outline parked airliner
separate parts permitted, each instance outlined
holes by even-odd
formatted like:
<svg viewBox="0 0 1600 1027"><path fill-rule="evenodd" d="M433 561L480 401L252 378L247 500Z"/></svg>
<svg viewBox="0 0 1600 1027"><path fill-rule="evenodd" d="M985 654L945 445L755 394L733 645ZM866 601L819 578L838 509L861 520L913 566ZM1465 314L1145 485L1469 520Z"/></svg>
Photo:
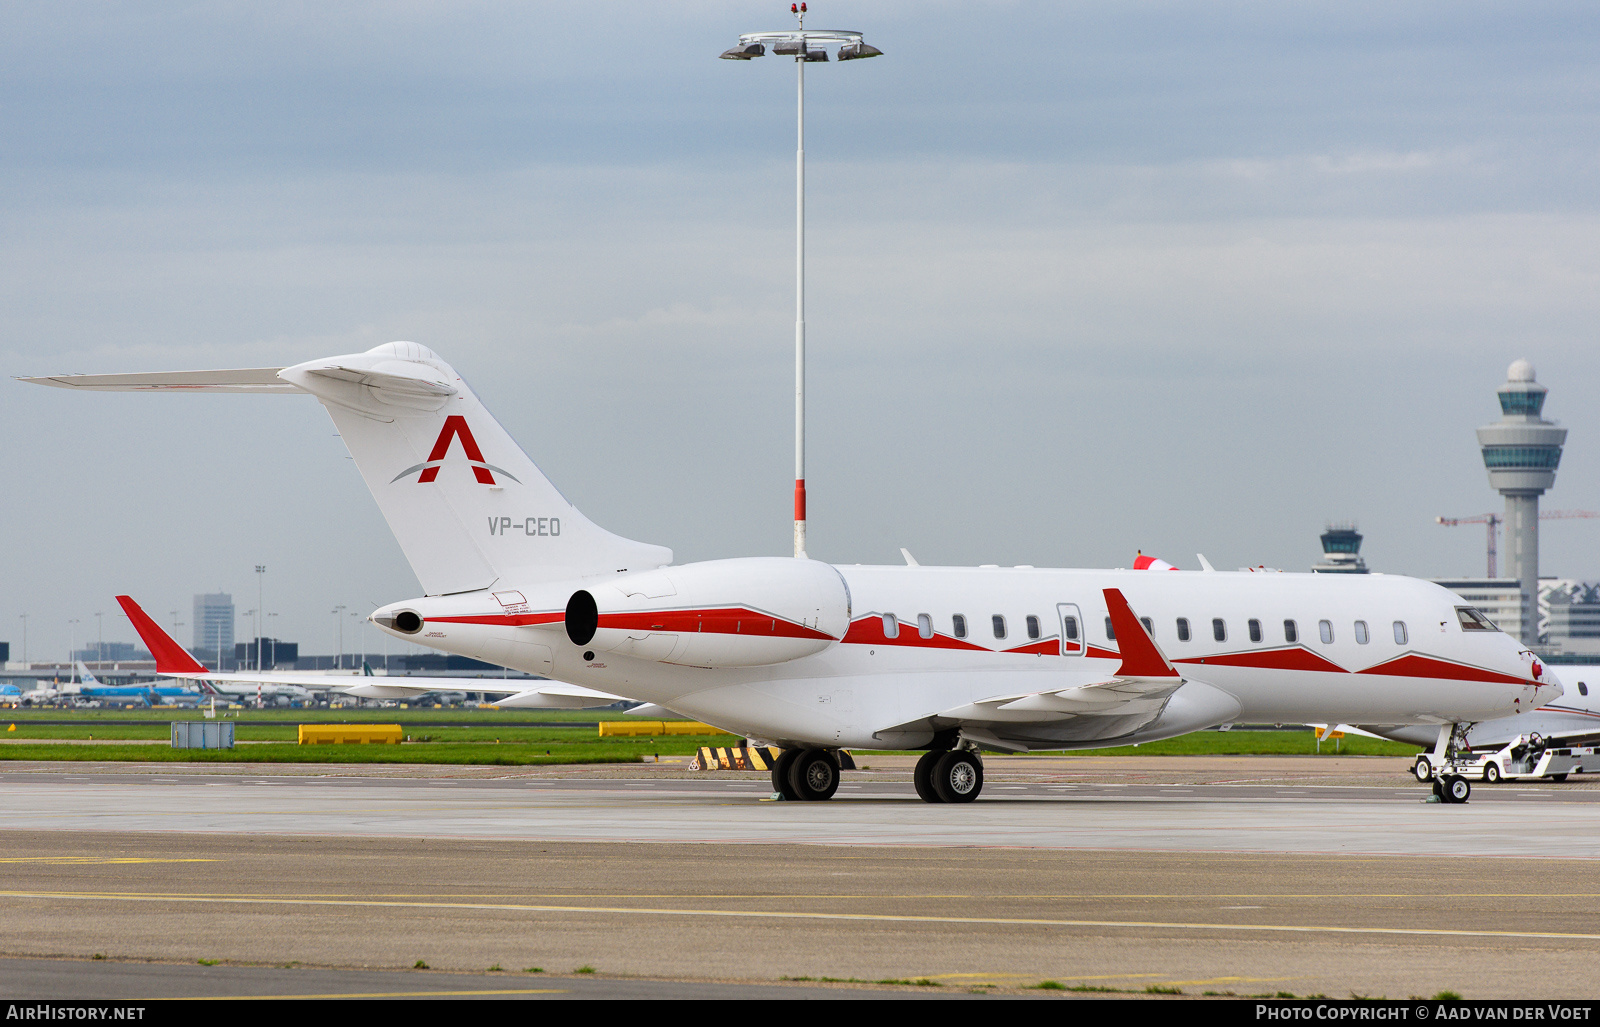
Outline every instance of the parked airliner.
<svg viewBox="0 0 1600 1027"><path fill-rule="evenodd" d="M1461 726L1542 706L1562 693L1555 676L1472 607L1436 584L1398 576L838 565L802 558L741 558L673 566L670 549L617 537L590 521L551 484L448 364L422 345L400 342L284 368L34 378L27 381L81 390L309 393L325 405L425 592L374 611L370 620L398 638L642 701L785 747L773 783L789 799L829 799L838 785L840 747L926 749L915 776L919 795L931 802L970 802L983 787L982 750L1009 752L1090 748L1154 740L1233 722L1330 722L1428 726L1442 751L1460 740Z"/></svg>
<svg viewBox="0 0 1600 1027"><path fill-rule="evenodd" d="M129 596L115 597L155 659L157 673L165 677L196 680L205 694L234 701L254 701L263 705L303 701L321 693L334 692L370 699L408 699L445 689L507 696L498 705L517 707L578 709L602 707L621 701L623 697L558 682L542 681L530 686L525 682L496 684L493 679L432 677L409 679L372 676L369 667L363 676L291 671L255 671L220 673L211 671L192 656Z"/></svg>

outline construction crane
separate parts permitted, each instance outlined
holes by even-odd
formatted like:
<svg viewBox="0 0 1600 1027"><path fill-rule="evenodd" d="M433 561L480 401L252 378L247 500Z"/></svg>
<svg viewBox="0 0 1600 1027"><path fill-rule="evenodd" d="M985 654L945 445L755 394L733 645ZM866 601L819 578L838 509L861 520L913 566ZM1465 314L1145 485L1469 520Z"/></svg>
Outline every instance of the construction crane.
<svg viewBox="0 0 1600 1027"><path fill-rule="evenodd" d="M1456 518L1436 517L1436 523L1447 526L1481 523L1487 525L1487 577L1492 578L1497 577L1497 546L1498 528L1505 518L1496 512ZM1556 519L1600 518L1600 512L1581 510L1554 510L1540 512L1539 520Z"/></svg>

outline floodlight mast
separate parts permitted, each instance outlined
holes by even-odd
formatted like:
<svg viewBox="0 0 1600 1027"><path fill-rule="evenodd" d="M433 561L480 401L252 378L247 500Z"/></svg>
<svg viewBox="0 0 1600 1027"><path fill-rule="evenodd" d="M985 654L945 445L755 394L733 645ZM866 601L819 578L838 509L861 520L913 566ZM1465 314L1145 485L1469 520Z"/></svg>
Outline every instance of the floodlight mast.
<svg viewBox="0 0 1600 1027"><path fill-rule="evenodd" d="M805 474L805 319L804 315L805 257L804 68L807 63L829 61L827 45L838 44L838 60L843 61L881 55L881 51L863 42L861 32L845 30L806 30L803 23L807 4L791 4L791 12L797 17L797 29L788 31L741 34L739 45L720 54L723 59L747 60L766 55L766 44L770 43L774 54L794 57L797 68L796 236L795 407L794 557L806 559L807 516Z"/></svg>

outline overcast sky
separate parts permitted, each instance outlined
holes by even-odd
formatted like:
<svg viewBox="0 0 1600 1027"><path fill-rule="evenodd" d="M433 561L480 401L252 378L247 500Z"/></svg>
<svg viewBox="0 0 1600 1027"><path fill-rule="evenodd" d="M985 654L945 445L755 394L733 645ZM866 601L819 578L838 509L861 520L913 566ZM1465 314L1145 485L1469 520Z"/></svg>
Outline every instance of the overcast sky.
<svg viewBox="0 0 1600 1027"><path fill-rule="evenodd" d="M1139 548L1181 565L1310 567L1328 520L1358 521L1373 569L1426 576L1483 573L1483 528L1439 528L1433 517L1496 511L1472 429L1499 416L1493 393L1513 358L1531 359L1570 438L1547 509L1600 509L1600 210L1600 22L1591 3L817 2L810 25L860 29L885 57L807 69L811 555L835 562L897 562L903 545L923 563L1128 566ZM457 367L562 490L602 526L675 549L679 561L789 552L791 537L794 69L790 60L716 61L740 32L789 26L787 3L131 3L62 1L0 5L0 368L6 376L289 364L405 338L429 345ZM342 603L347 647L366 611L420 590L323 411L310 397L77 395L0 380L6 439L0 634L18 659L25 612L31 658L65 657L69 637L133 640L111 596L130 591L187 643L193 593L231 590L241 611L255 606L260 563L272 634L328 653ZM1545 523L1542 572L1600 579L1600 520Z"/></svg>

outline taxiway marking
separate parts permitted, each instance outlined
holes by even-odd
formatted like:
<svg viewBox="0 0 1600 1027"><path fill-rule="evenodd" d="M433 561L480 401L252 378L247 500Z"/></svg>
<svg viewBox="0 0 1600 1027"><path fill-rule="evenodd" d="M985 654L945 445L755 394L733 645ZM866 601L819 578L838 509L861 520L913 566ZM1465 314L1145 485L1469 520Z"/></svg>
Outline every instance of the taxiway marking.
<svg viewBox="0 0 1600 1027"><path fill-rule="evenodd" d="M1038 918L972 917L937 915L838 913L767 910L694 909L647 907L547 905L543 904L398 901L390 900L238 897L165 894L23 891L0 891L0 898L21 898L88 901L169 902L421 909L454 909L493 912L539 912L639 916L643 915L748 919L752 918L872 922L877 923L937 923L1016 927L1025 926L1112 928L1319 934L1334 934L1469 938L1509 938L1600 941L1600 934L1570 932L1361 927L1329 925L1301 925Z"/></svg>

